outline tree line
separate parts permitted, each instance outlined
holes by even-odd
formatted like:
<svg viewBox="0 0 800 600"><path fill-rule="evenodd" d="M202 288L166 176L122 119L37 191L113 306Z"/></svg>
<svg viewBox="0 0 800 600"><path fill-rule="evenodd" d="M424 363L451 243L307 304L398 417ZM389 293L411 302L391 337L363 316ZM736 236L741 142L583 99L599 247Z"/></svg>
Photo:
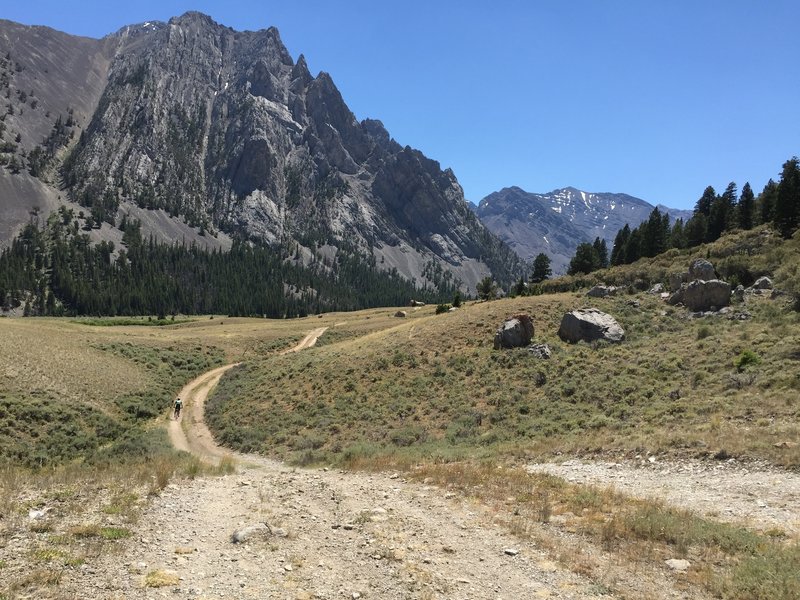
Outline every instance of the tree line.
<svg viewBox="0 0 800 600"><path fill-rule="evenodd" d="M707 187L695 205L692 217L685 222L679 218L670 225L669 215L656 208L651 212L647 220L632 229L627 223L617 234L609 257L605 248L605 242L598 239L593 243L583 243L578 246L569 267L568 273L573 275L582 273L586 274L605 267L632 263L644 257L653 257L672 248L688 248L715 241L725 233L736 229L748 230L758 225L772 223L784 238L789 238L800 226L800 160L795 156L784 163L778 184L771 178L757 197L747 182L739 193L735 182L730 182L722 194L718 194L712 186Z"/></svg>
<svg viewBox="0 0 800 600"><path fill-rule="evenodd" d="M124 247L118 248L111 242L90 243L89 237L82 233L71 211L63 207L41 226L35 217L0 255L0 306L7 309L24 305L25 315L90 315L103 316L223 314L234 316L294 317L323 312L403 305L413 298L435 303L453 297L458 285L449 278L440 278L438 287L427 286L420 289L394 271L381 271L373 258L361 255L353 248L341 247L333 260L315 254L310 265L302 263L295 242L278 247L235 241L230 251L207 250L194 245L157 243L152 237L144 240L138 222L126 220L122 223Z"/></svg>

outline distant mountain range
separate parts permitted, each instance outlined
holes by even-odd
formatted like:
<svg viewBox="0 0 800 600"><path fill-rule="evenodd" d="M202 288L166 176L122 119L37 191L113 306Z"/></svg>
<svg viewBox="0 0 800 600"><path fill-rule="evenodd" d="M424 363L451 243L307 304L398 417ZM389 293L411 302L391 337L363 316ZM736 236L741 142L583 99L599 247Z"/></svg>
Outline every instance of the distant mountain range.
<svg viewBox="0 0 800 600"><path fill-rule="evenodd" d="M0 248L36 213L41 219L65 204L81 216L77 225L95 241L108 240L122 245L122 233L117 227L124 217L142 222L142 234L164 242L182 241L210 248L231 248L231 237L290 249L307 265L333 261L343 252L423 285L436 285L446 275L470 290L487 274L507 284L522 272L518 256L483 226L467 205L454 173L415 149L397 144L378 120L356 120L328 73L311 74L302 55L293 60L275 28L238 32L194 11L168 21L130 25L99 40L0 20L0 93L4 96L0 138Z"/></svg>
<svg viewBox="0 0 800 600"><path fill-rule="evenodd" d="M551 257L551 265L555 274L561 274L565 272L578 244L594 240L597 236L607 241L610 253L616 233L627 224L633 227L646 220L655 206L643 200L623 193L589 193L570 187L555 190L546 194L530 193L518 187L508 187L488 195L477 205L470 203L485 226L503 240L522 258L529 261L541 252ZM689 219L691 211L673 209L658 205L659 210L668 213L673 220L678 218Z"/></svg>

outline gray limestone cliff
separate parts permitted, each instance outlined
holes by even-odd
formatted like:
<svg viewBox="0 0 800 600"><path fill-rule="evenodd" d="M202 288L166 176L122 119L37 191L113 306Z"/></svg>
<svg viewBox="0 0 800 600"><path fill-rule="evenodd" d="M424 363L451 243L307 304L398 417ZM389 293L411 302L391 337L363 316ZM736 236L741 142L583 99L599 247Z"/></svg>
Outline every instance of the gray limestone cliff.
<svg viewBox="0 0 800 600"><path fill-rule="evenodd" d="M91 77L103 81L92 88L91 99L73 102L86 115L61 153L60 182L51 174L49 187L89 209L97 223L114 224L124 214L156 210L184 223L187 229L215 235L223 232L273 244L295 243L313 252L324 247L336 252L346 248L423 285L446 273L473 290L478 280L489 274L506 284L519 274L520 261L500 240L488 232L468 208L454 174L411 148L398 145L378 120L356 120L328 73L312 76L302 55L294 62L275 29L239 32L218 24L205 15L191 11L166 23L153 22L127 27L101 40L86 40L104 59ZM62 94L65 98L82 86L77 82Z"/></svg>

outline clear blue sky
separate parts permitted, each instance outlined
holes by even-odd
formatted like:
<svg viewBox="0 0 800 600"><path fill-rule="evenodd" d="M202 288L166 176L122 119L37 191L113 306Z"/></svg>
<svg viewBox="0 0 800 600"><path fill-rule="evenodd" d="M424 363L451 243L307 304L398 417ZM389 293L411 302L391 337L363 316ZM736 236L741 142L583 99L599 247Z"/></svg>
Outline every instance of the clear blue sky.
<svg viewBox="0 0 800 600"><path fill-rule="evenodd" d="M72 2L39 0L4 3L0 17L29 24L44 24L69 33L99 37L132 23L169 18L196 9L235 29L258 29L276 26L294 59L303 52L313 73L329 71L357 118L379 118L399 143L411 145L455 171L468 199L475 201L502 187L516 185L536 193L570 185L589 191L626 192L654 203L690 209L708 184L722 191L729 181L750 182L757 194L770 177L777 179L783 161L800 153L800 3L796 0L547 0L441 0L384 2L379 0L222 2L200 1Z"/></svg>

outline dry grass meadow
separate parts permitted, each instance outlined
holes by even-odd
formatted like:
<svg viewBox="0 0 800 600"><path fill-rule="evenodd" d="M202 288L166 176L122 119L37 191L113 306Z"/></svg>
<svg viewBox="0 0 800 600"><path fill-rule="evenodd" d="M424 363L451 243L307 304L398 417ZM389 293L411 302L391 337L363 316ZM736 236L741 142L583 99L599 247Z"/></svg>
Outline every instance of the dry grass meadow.
<svg viewBox="0 0 800 600"><path fill-rule="evenodd" d="M218 365L242 361L224 377L207 406L207 421L220 442L234 449L276 456L299 465L322 464L364 469L397 469L496 506L502 521L519 535L536 537L553 516L569 514L569 531L601 545L631 569L677 554L693 559L692 583L721 598L793 598L800 559L795 541L717 523L658 504L632 500L615 493L524 472L525 462L577 456L619 457L652 454L665 458L754 458L792 469L800 468L800 316L790 308L791 297L751 297L733 311L751 315L746 321L721 315L696 319L640 289L689 262L689 253L676 253L605 274L612 283L632 283L628 292L604 299L588 299L584 290L466 304L456 311L437 314L434 306L408 309L401 319L389 308L278 321L205 317L155 325L149 320L0 319L0 582L0 599L21 597L57 585L60 572L116 545L130 534L142 504L174 478L212 474L194 458L171 451L165 433L170 401L186 381ZM700 251L724 272L744 279L768 272L791 286L799 274L796 248L755 232ZM613 315L627 331L623 344L564 344L556 334L564 311L593 305ZM551 360L536 359L525 349L494 351L492 334L505 317L521 312L533 316L536 341L552 346ZM316 347L294 354L280 353L317 327L329 327ZM27 540L25 568L2 557L15 535ZM562 563L576 570L591 570L568 547L552 549ZM29 511L51 506L58 520L30 521Z"/></svg>

